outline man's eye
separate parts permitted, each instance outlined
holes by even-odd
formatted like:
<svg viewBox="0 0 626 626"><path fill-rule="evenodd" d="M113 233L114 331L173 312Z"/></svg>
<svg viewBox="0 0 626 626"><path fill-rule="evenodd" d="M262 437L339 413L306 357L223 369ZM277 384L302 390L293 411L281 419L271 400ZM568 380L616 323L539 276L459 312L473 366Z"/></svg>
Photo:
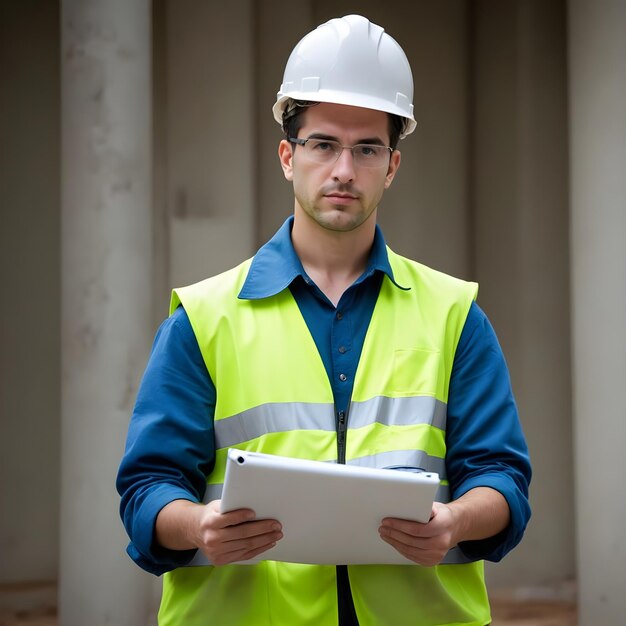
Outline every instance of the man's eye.
<svg viewBox="0 0 626 626"><path fill-rule="evenodd" d="M361 145L357 147L359 154L365 157L370 157L375 156L379 153L379 148L375 146L367 145Z"/></svg>
<svg viewBox="0 0 626 626"><path fill-rule="evenodd" d="M332 151L333 147L332 143L325 141L319 141L315 142L311 142L313 150L320 151L320 152L327 151Z"/></svg>

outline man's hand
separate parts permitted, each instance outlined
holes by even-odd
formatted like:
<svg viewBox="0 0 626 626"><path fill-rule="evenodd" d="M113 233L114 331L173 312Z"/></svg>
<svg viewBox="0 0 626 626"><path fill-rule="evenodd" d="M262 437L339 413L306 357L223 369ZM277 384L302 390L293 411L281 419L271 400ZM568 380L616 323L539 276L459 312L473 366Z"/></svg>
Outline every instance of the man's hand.
<svg viewBox="0 0 626 626"><path fill-rule="evenodd" d="M254 520L255 513L247 508L225 513L220 513L220 500L215 500L206 505L198 504L183 500L175 500L164 507L158 515L156 525L156 538L160 545L169 549L180 550L196 548L200 549L214 565L222 565L238 561L251 559L271 548L282 538L282 527L278 521L272 519Z"/></svg>
<svg viewBox="0 0 626 626"><path fill-rule="evenodd" d="M496 535L508 526L510 519L510 512L506 499L497 491L488 487L478 487L470 490L456 500L448 504L434 502L430 520L427 524L394 518L383 518L379 531L381 538L392 546L405 557L423 566L433 566L440 563L449 549L463 541L484 539Z"/></svg>
<svg viewBox="0 0 626 626"><path fill-rule="evenodd" d="M383 518L379 533L381 538L392 546L402 555L418 564L425 566L433 566L439 564L450 548L456 545L453 533L454 522L452 513L446 504L434 502L431 517L428 523L422 523L394 518Z"/></svg>
<svg viewBox="0 0 626 626"><path fill-rule="evenodd" d="M277 541L282 538L282 527L278 521L272 519L254 520L255 513L248 509L241 509L225 513L220 513L220 500L211 502L203 508L198 520L197 546L208 558L213 565L222 565L238 561L252 559L267 550L275 546Z"/></svg>

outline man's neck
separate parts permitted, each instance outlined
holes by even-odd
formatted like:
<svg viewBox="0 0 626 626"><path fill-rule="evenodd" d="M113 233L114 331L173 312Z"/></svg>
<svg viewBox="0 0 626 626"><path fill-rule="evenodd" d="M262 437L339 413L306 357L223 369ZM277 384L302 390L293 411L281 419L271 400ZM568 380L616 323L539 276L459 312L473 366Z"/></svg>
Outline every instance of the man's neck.
<svg viewBox="0 0 626 626"><path fill-rule="evenodd" d="M345 291L366 269L375 234L375 214L355 230L346 232L329 230L322 227L309 218L296 213L291 235L293 246L306 272L325 295L336 306Z"/></svg>

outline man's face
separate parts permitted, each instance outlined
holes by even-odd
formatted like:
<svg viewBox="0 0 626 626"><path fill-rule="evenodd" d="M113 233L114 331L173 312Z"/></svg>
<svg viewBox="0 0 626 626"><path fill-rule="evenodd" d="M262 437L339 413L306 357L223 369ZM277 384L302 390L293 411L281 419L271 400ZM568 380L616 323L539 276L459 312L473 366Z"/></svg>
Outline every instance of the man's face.
<svg viewBox="0 0 626 626"><path fill-rule="evenodd" d="M400 163L400 152L394 151L381 167L365 167L355 164L350 150L344 150L335 163L321 164L308 158L302 146L294 147L284 139L279 146L279 154L285 177L293 182L295 198L295 212L307 217L325 229L342 232L354 230L370 219L375 221L377 207L385 189L390 186ZM341 145L372 144L389 145L388 117L386 113L358 107L322 103L309 107L303 114L304 121L297 138L304 139L314 137L338 141Z"/></svg>

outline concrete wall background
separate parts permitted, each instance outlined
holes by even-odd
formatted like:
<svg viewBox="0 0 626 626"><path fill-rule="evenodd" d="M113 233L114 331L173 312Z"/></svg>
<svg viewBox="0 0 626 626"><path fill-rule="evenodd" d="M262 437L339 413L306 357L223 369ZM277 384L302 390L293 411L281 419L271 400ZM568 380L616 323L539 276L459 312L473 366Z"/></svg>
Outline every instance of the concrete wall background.
<svg viewBox="0 0 626 626"><path fill-rule="evenodd" d="M568 106L585 90L567 92L567 12L564 0L396 2L302 1L297 12L284 0L240 0L224 6L192 0L154 0L154 84L154 275L146 279L152 287L153 317L145 322L153 329L166 312L169 289L231 266L264 242L291 211L293 198L278 166L275 147L281 136L270 112L286 58L298 38L329 17L358 11L381 23L404 47L414 69L417 130L402 146L403 166L381 209L381 223L393 248L442 270L481 282L480 302L492 320L506 353L535 468L532 497L535 514L523 544L501 564L488 568L491 587L553 585L576 576L570 360L568 145ZM2 285L0 372L0 582L54 579L57 575L60 474L60 203L59 199L60 67L59 7L55 3L15 0L0 3L0 266ZM579 221L578 244L584 237L587 222ZM624 35L623 13L614 17ZM578 2L576 15L586 15Z"/></svg>
<svg viewBox="0 0 626 626"><path fill-rule="evenodd" d="M255 231L255 173L254 83L252 2L212 3L184 0L166 3L166 82L164 123L167 142L164 155L167 161L165 177L170 251L169 273L171 286L182 286L232 267L252 254Z"/></svg>
<svg viewBox="0 0 626 626"><path fill-rule="evenodd" d="M521 416L529 444L534 474L530 497L534 512L524 543L502 563L488 568L493 584L503 585L528 584L541 585L575 575L571 401L570 396L568 235L568 153L565 4L555 2L502 3L485 0L475 4L474 113L472 167L474 226L473 249L477 279L482 284L478 300L490 317L506 355Z"/></svg>
<svg viewBox="0 0 626 626"><path fill-rule="evenodd" d="M0 335L0 582L55 579L57 575L60 483L60 252L60 54L59 8L55 2L26 2L4 2L0 4L0 278L1 282Z"/></svg>
<svg viewBox="0 0 626 626"><path fill-rule="evenodd" d="M569 14L569 69L571 132L571 237L573 392L576 474L576 539L579 567L580 624L622 624L626 613L624 586L626 563L626 488L623 480L626 475L626 410L623 399L623 387L626 376L626 193L626 4L620 0L600 0L594 3L572 0ZM606 466L608 471L588 471L589 466L597 468ZM597 485L594 474L600 474L601 489Z"/></svg>
<svg viewBox="0 0 626 626"><path fill-rule="evenodd" d="M117 511L120 502L114 486L119 460L112 452L123 450L128 421L142 369L152 339L148 322L151 316L152 235L152 45L151 4L149 0L103 2L88 0L67 0L62 3L61 20L61 294L61 372L62 376L60 561L59 566L59 621L63 624L140 624L148 609L148 578L131 563L122 550L110 549L127 541Z"/></svg>

